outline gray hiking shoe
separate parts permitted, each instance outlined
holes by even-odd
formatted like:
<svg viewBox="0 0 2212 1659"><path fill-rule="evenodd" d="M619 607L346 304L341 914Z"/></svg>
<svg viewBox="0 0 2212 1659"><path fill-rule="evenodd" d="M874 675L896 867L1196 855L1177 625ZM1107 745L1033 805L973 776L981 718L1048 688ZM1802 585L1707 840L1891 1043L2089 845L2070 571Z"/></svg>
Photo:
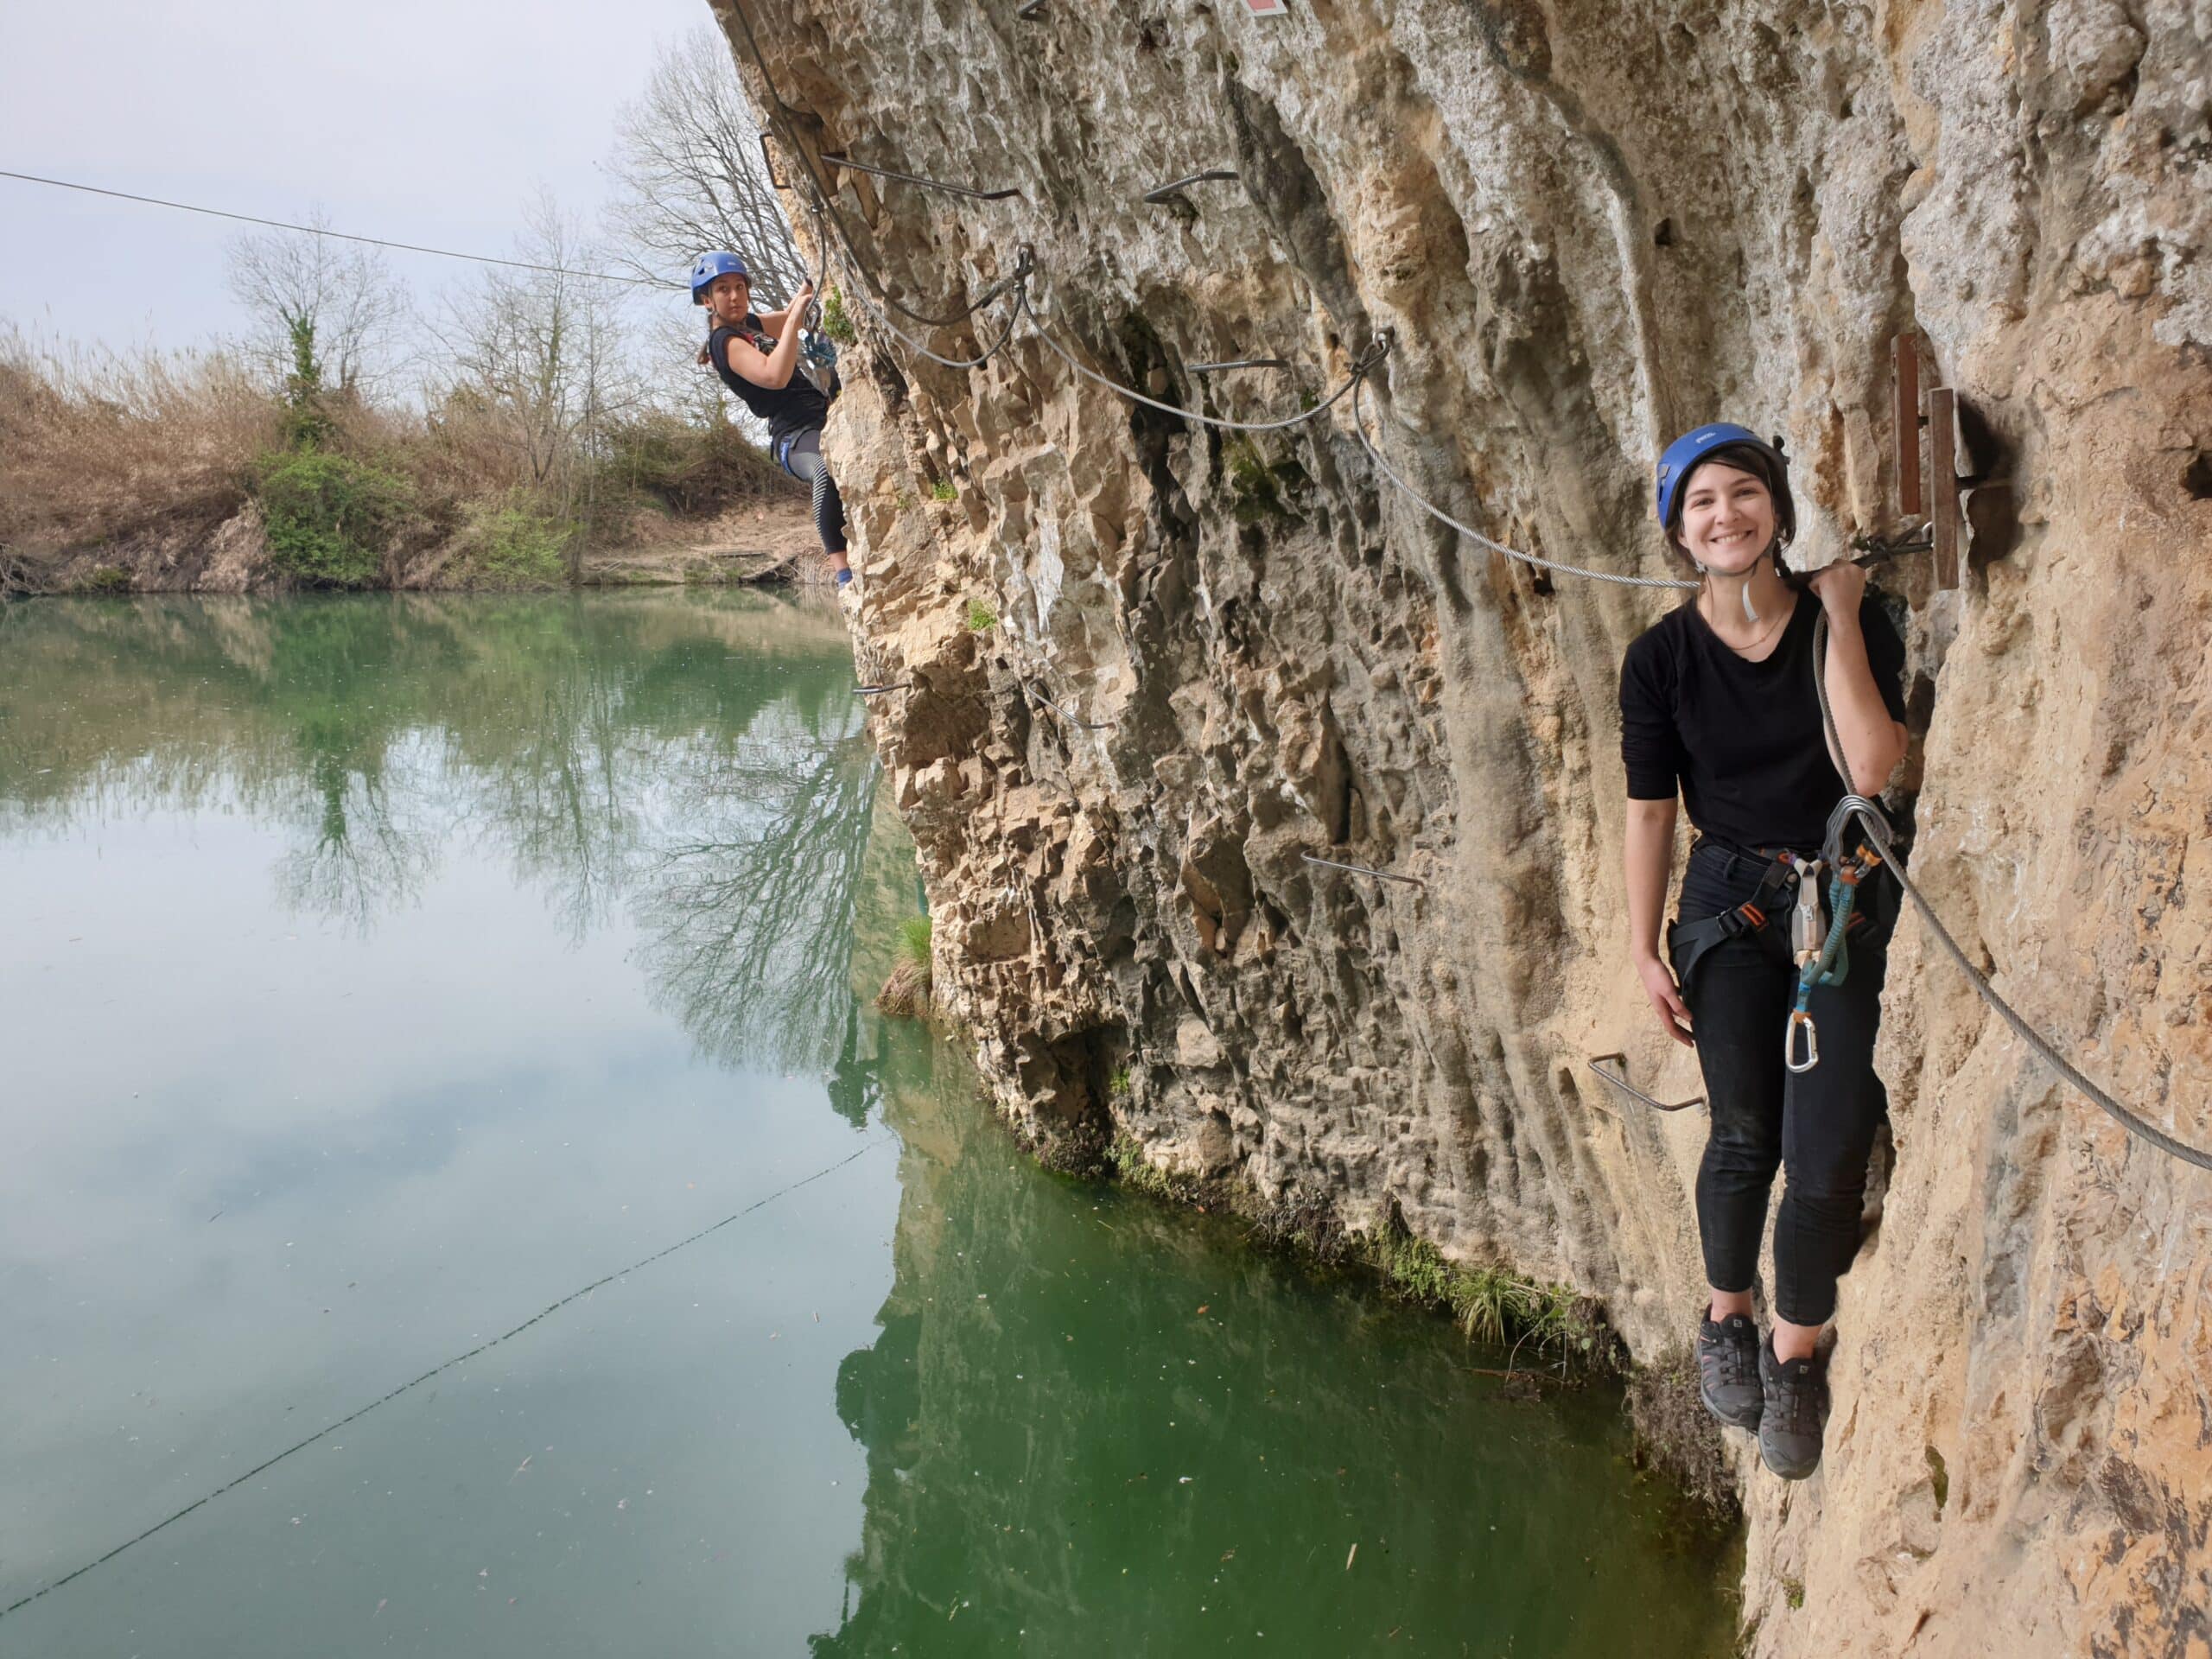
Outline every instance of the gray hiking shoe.
<svg viewBox="0 0 2212 1659"><path fill-rule="evenodd" d="M1736 1313L1716 1324L1708 1313L1701 1318L1696 1346L1701 1400L1710 1413L1725 1425L1756 1431L1761 1424L1764 1399L1759 1375L1760 1343L1756 1325L1750 1317Z"/></svg>
<svg viewBox="0 0 2212 1659"><path fill-rule="evenodd" d="M1817 1359L1777 1360L1770 1340L1759 1345L1758 1365L1764 1402L1758 1431L1763 1459L1770 1471L1784 1479L1799 1480L1809 1477L1820 1465L1827 1395L1825 1379Z"/></svg>

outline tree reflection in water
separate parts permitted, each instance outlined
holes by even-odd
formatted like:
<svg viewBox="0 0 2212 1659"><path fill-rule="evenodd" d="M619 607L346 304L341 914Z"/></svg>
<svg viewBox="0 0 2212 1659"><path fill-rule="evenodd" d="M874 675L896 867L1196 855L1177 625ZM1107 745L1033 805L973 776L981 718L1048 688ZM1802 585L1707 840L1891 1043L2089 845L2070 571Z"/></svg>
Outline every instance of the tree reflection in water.
<svg viewBox="0 0 2212 1659"><path fill-rule="evenodd" d="M667 839L649 854L634 905L644 939L639 952L659 997L706 1051L732 1060L743 1054L785 1066L823 1065L851 1024L848 980L854 897L868 845L878 766L872 749L856 734L824 744L812 733L768 735L734 764L717 768L679 814L687 832Z"/></svg>
<svg viewBox="0 0 2212 1659"><path fill-rule="evenodd" d="M12 617L0 665L0 814L60 824L99 819L108 810L233 804L293 829L274 875L287 906L367 933L396 908L416 902L456 848L508 860L575 939L627 914L656 1003L677 1017L705 1052L727 1064L838 1068L842 1110L867 1112L850 963L852 905L869 837L877 773L842 626L834 615L745 593L522 600L393 597L41 604ZM10 766L10 753L70 757L65 766ZM73 694L59 703L39 688L66 682Z"/></svg>

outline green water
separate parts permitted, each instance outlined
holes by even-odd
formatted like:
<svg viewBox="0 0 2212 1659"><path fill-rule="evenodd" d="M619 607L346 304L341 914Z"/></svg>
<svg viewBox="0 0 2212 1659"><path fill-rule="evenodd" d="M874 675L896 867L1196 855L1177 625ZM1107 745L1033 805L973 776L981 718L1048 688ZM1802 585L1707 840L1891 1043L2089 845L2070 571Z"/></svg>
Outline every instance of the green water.
<svg viewBox="0 0 2212 1659"><path fill-rule="evenodd" d="M911 849L884 805L835 615L747 595L570 599L48 602L0 612L0 1650L13 1656L1176 1654L1713 1655L1729 1650L1726 1570L1630 1473L1613 1397L1509 1402L1448 1328L1244 1250L1230 1226L1057 1181L1012 1151L955 1052L866 1007L917 897Z"/></svg>

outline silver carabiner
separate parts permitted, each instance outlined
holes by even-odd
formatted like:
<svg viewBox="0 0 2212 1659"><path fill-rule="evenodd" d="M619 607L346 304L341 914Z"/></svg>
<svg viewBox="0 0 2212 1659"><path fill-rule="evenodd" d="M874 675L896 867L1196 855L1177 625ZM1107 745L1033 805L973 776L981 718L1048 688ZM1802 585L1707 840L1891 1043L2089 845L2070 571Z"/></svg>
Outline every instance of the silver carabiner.
<svg viewBox="0 0 2212 1659"><path fill-rule="evenodd" d="M1792 1074L1803 1074L1815 1068L1819 1062L1816 1027L1809 1013L1792 1010L1785 1028L1785 1067ZM1801 1025L1804 1033L1804 1057L1802 1065L1796 1058L1796 1034Z"/></svg>

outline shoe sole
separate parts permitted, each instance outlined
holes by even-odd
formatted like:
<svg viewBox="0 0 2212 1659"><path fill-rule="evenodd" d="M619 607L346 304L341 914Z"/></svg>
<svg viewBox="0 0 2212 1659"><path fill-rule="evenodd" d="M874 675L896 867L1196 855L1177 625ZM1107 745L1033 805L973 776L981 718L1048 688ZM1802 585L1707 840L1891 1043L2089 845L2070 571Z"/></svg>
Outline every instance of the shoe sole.
<svg viewBox="0 0 2212 1659"><path fill-rule="evenodd" d="M1732 1414L1722 1408L1707 1390L1701 1376L1700 1393L1701 1402L1713 1417L1724 1425L1756 1433L1763 1416L1763 1402L1746 1414Z"/></svg>
<svg viewBox="0 0 2212 1659"><path fill-rule="evenodd" d="M1781 1478L1789 1481L1802 1481L1808 1478L1819 1469L1821 1459L1817 1455L1809 1462L1801 1465L1785 1465L1778 1462L1763 1441L1761 1447L1762 1460L1768 1470Z"/></svg>

